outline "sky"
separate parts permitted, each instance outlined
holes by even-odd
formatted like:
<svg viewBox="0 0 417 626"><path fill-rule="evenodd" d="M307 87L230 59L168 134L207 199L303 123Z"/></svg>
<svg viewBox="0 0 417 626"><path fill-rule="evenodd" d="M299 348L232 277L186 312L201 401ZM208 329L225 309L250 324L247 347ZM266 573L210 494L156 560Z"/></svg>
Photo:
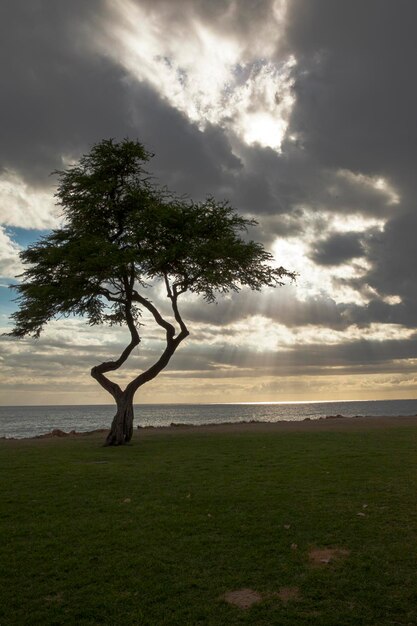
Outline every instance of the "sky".
<svg viewBox="0 0 417 626"><path fill-rule="evenodd" d="M16 307L10 286L22 270L18 252L63 222L53 197L58 179L50 172L67 167L103 138L138 139L155 155L148 168L169 189L201 201L209 195L228 200L238 212L259 222L249 235L272 251L276 263L300 274L296 283L258 293L243 291L208 304L195 297L183 299L181 310L191 334L180 347L167 370L137 393L136 402L237 402L417 398L417 291L415 279L417 218L417 84L415 78L417 3L413 0L187 0L30 0L17 0L0 4L0 71L2 78L0 141L0 325L3 332L11 329L10 315ZM81 318L53 320L38 340L0 337L0 404L72 404L109 403L111 399L88 374L93 365L119 355L129 338L123 328L89 327ZM164 337L145 319L141 347L116 378L122 385L158 357ZM163 307L163 291L157 287L149 297Z"/></svg>

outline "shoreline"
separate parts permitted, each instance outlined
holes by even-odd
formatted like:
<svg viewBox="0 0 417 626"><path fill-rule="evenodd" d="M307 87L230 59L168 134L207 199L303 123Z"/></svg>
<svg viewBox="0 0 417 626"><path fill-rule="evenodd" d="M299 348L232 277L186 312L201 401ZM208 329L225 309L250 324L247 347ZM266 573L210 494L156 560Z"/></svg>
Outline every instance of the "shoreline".
<svg viewBox="0 0 417 626"><path fill-rule="evenodd" d="M282 420L275 422L258 421L254 420L250 421L196 424L173 423L167 426L137 426L134 430L133 441L145 437L162 435L185 434L203 434L278 433L301 432L347 431L352 430L370 430L403 426L412 426L417 427L417 415L407 416L350 416L334 415L314 419L308 418L301 420ZM74 431L66 432L59 429L53 429L52 431L30 437L15 438L11 437L1 437L0 441L8 441L17 442L65 439L75 439L81 437L104 436L110 429L98 429L91 431Z"/></svg>

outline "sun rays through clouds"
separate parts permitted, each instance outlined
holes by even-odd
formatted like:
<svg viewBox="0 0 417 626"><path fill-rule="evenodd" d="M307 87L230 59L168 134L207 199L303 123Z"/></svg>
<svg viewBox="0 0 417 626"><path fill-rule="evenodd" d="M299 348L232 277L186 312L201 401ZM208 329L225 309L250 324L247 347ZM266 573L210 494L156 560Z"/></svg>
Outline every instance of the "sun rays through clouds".
<svg viewBox="0 0 417 626"><path fill-rule="evenodd" d="M146 401L290 400L329 397L409 397L417 394L416 280L416 124L417 89L412 78L417 42L414 31L417 4L364 2L360 8L344 0L223 0L116 0L48 4L18 1L5 4L0 27L5 53L0 60L3 82L1 110L3 116L0 169L0 322L6 332L15 305L8 287L22 271L19 252L63 222L53 197L57 182L50 172L68 167L102 138L138 138L154 156L148 171L175 192L203 201L211 194L219 201L226 199L242 214L259 222L246 236L261 241L273 255L276 263L299 273L296 281L274 292L231 294L208 307L193 295L181 304L192 333L158 386L155 382L145 394ZM66 365L92 401L104 401L82 377L98 356L107 358L124 344L123 330L115 327L99 335L75 319L58 319L38 343L23 342L19 347L2 337L0 370L3 381L0 402L7 403L11 387L26 384L26 397L71 399L63 391L62 364ZM142 349L121 372L121 382L151 362L164 340L144 317ZM166 313L163 290L151 296Z"/></svg>

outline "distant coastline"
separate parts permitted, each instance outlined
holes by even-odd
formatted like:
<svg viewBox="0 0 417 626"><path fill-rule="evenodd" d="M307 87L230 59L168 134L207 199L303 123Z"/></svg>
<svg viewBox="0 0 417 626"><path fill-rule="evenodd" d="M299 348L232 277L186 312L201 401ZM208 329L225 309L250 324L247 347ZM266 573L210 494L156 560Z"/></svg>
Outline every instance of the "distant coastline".
<svg viewBox="0 0 417 626"><path fill-rule="evenodd" d="M147 426L143 427L139 426L135 429L133 440L151 436L182 434L209 434L270 433L313 432L334 431L338 432L383 429L401 427L417 427L417 415L407 416L364 416L350 417L338 415L315 419L306 418L302 421L281 420L276 422L268 422L254 421L229 422L210 424L177 424L173 423L167 426ZM85 437L103 437L108 429L98 429L82 432L74 431L66 432L59 429L55 429L47 433L27 438L9 438L1 437L1 439L11 442L30 440L37 441Z"/></svg>
<svg viewBox="0 0 417 626"><path fill-rule="evenodd" d="M151 404L135 405L135 427L168 427L172 424L181 424L185 427L221 424L249 423L253 422L270 423L316 421L325 418L329 421L339 421L337 416L343 416L350 419L373 415L370 419L400 416L415 416L417 412L417 399L407 400L294 403L278 404L267 403L257 404ZM0 437L13 438L30 438L50 433L54 430L65 432L88 432L109 428L114 412L113 405L67 405L65 406L38 406L0 407Z"/></svg>

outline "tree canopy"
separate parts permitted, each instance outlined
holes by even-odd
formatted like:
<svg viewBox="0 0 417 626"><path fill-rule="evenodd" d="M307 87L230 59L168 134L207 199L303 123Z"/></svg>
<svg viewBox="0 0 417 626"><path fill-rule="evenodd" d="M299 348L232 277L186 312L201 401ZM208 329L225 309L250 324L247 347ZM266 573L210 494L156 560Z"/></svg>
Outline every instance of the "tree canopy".
<svg viewBox="0 0 417 626"><path fill-rule="evenodd" d="M144 168L152 156L140 142L126 139L118 143L110 139L96 144L79 162L66 170L57 172L59 179L56 198L63 211L63 225L23 251L21 257L26 266L21 283L17 285L19 309L12 315L15 325L10 335L17 337L30 336L38 337L46 323L52 319L70 315L85 317L90 324L126 324L132 340L118 359L100 364L92 369L92 374L104 388L112 394L118 406L108 443L125 443L132 435L133 411L131 407L135 391L143 384L154 377L166 366L179 344L189 333L179 311L178 298L187 292L199 294L209 303L215 300L218 295L248 287L253 290L282 285L285 278L294 278L294 273L271 264L272 256L262 245L242 236L256 221L239 216L227 201L218 202L211 197L202 202L178 196L159 186ZM154 321L166 330L166 347L158 361L129 384L124 391L104 374L119 368L140 341L138 320L144 308L154 317ZM157 281L163 281L176 325L165 319L146 295Z"/></svg>

